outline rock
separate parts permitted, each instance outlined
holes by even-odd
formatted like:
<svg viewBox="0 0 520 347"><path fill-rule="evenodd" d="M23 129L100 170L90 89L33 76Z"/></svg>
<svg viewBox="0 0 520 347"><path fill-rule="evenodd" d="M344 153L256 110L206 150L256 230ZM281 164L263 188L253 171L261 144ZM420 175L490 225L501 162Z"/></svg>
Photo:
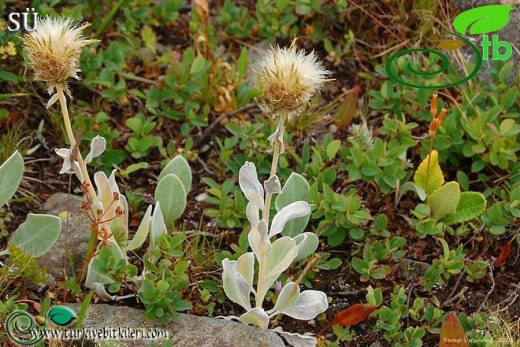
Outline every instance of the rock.
<svg viewBox="0 0 520 347"><path fill-rule="evenodd" d="M157 329L166 331L173 346L192 347L213 347L217 346L236 347L248 346L261 347L281 347L286 346L281 338L274 332L270 330L263 330L240 323L229 322L221 319L215 319L184 314L179 314L178 318L172 319L167 326L158 321L145 321L143 310L126 307L101 304L91 304L83 321L82 327L99 331L122 328L123 332L126 328L139 329ZM145 340L141 339L127 340L117 340L121 346L127 347L150 346L154 343L160 346L160 340ZM77 313L80 309L81 304L66 304ZM90 340L83 343L82 346L93 346L94 342Z"/></svg>
<svg viewBox="0 0 520 347"><path fill-rule="evenodd" d="M87 246L90 235L90 221L83 211L81 210L81 206L85 201L83 197L61 193L55 193L44 203L42 213L54 215L58 216L62 218L62 231L57 242L49 252L37 258L39 265L45 268L51 277L52 282L65 277L63 271L65 254L69 253L69 258L74 260L74 268L77 269L81 266L86 253ZM71 266L67 265L68 276L72 276ZM68 212L68 223L67 220L67 210Z"/></svg>
<svg viewBox="0 0 520 347"><path fill-rule="evenodd" d="M395 273L397 277L403 279L408 282L415 280L418 278L423 276L425 271L431 266L431 264L423 262L413 260L409 259L399 259L397 268Z"/></svg>

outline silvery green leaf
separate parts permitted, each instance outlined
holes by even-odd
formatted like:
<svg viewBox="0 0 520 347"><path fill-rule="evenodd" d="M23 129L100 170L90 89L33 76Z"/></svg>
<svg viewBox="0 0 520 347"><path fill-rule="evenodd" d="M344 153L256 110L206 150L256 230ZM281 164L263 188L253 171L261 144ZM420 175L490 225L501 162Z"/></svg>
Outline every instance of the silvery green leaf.
<svg viewBox="0 0 520 347"><path fill-rule="evenodd" d="M112 239L108 239L106 245L102 245L101 242L98 246L98 253L102 246L103 247L108 247L111 251L113 257L116 265L120 260L125 259L126 261L126 255L125 255L120 247L115 240Z"/></svg>
<svg viewBox="0 0 520 347"><path fill-rule="evenodd" d="M117 170L115 168L111 173L108 179L108 182L110 190L113 193L117 193L119 196L120 194L119 188L115 179Z"/></svg>
<svg viewBox="0 0 520 347"><path fill-rule="evenodd" d="M13 244L25 252L35 257L38 257L49 251L57 241L61 232L62 224L61 218L53 215L37 214L29 213L25 222L22 223L14 233L9 243Z"/></svg>
<svg viewBox="0 0 520 347"><path fill-rule="evenodd" d="M113 233L114 238L120 246L120 247L124 247L127 243L128 239L128 220L129 216L128 211L128 206L126 198L124 195L119 195L119 200L114 201L114 205L118 206L123 213L117 217L117 214L110 224L110 228L112 235Z"/></svg>
<svg viewBox="0 0 520 347"><path fill-rule="evenodd" d="M277 279L280 274L288 268L296 256L298 251L298 248L294 240L288 237L283 237L276 240L272 245L272 249L269 253L267 257L266 263L266 267L269 271L267 275L269 277L274 277L271 284L269 286Z"/></svg>
<svg viewBox="0 0 520 347"><path fill-rule="evenodd" d="M248 282L239 272L237 268L239 262L235 261L231 261L227 258L222 261L223 271L222 277L223 279L223 288L226 295L230 300L240 305L246 310L251 310L251 305L250 300L251 286Z"/></svg>
<svg viewBox="0 0 520 347"><path fill-rule="evenodd" d="M300 234L293 238L298 246L298 255L294 260L295 262L306 258L311 255L315 253L316 250L319 245L319 240L316 234L309 232L304 233Z"/></svg>
<svg viewBox="0 0 520 347"><path fill-rule="evenodd" d="M309 320L315 318L319 314L327 310L328 306L327 298L326 294L320 291L310 290L306 290L299 294L298 299L294 305L288 308L281 310L278 312L299 320Z"/></svg>
<svg viewBox="0 0 520 347"><path fill-rule="evenodd" d="M291 333L283 331L282 327L278 327L272 330L276 332L291 346L298 347L315 347L317 343L317 339L311 336L303 335L296 333Z"/></svg>
<svg viewBox="0 0 520 347"><path fill-rule="evenodd" d="M64 159L62 167L59 172L60 174L69 173L75 173L78 178L81 182L83 182L83 178L77 162L71 160L72 152L72 150L68 148L62 148L58 149L55 149L56 154L62 158Z"/></svg>
<svg viewBox="0 0 520 347"><path fill-rule="evenodd" d="M47 109L51 107L58 99L59 98L59 94L58 93L54 93L50 98L46 106Z"/></svg>
<svg viewBox="0 0 520 347"><path fill-rule="evenodd" d="M105 138L98 135L91 140L90 148L91 147L90 151L84 160L85 163L90 163L95 158L99 156L105 151L106 147L106 142Z"/></svg>
<svg viewBox="0 0 520 347"><path fill-rule="evenodd" d="M106 291L104 285L98 282L94 282L89 286L94 292L97 295L101 298L107 300L115 300L116 298L116 296L109 295Z"/></svg>
<svg viewBox="0 0 520 347"><path fill-rule="evenodd" d="M287 308L292 307L297 301L300 294L300 290L299 285L295 282L288 282L282 289L278 297L275 305L272 309L267 312L272 316L277 313L272 312L280 311Z"/></svg>
<svg viewBox="0 0 520 347"><path fill-rule="evenodd" d="M237 263L237 270L240 275L244 278L249 285L250 289L254 288L253 287L254 267L254 252L247 252L238 258Z"/></svg>
<svg viewBox="0 0 520 347"><path fill-rule="evenodd" d="M276 175L272 175L268 180L264 182L265 191L272 194L277 194L281 192L281 184L279 179Z"/></svg>
<svg viewBox="0 0 520 347"><path fill-rule="evenodd" d="M90 208L95 214L99 215L103 215L104 211L104 209L103 205L101 201L93 202ZM97 225L100 226L100 224Z"/></svg>
<svg viewBox="0 0 520 347"><path fill-rule="evenodd" d="M159 200L156 204L155 208L151 222L151 240L155 241L156 240L167 232L166 225L165 225L161 207Z"/></svg>
<svg viewBox="0 0 520 347"><path fill-rule="evenodd" d="M269 318L267 314L262 307L256 307L252 309L251 309L238 318L242 323L255 325L264 330L267 329L269 322Z"/></svg>
<svg viewBox="0 0 520 347"><path fill-rule="evenodd" d="M98 272L93 265L95 260L98 256L97 255L92 258L87 267L87 273L85 282L85 286L88 288L92 288L93 284L95 283L106 284L110 284L114 282L114 280L107 276Z"/></svg>
<svg viewBox="0 0 520 347"><path fill-rule="evenodd" d="M104 209L110 208L113 213L105 212L106 217L111 218L115 216L115 208L112 208L114 195L113 196L109 181L105 173L100 171L94 174L94 181L97 188L97 195L98 201L102 203Z"/></svg>
<svg viewBox="0 0 520 347"><path fill-rule="evenodd" d="M268 236L271 237L280 233L281 233L284 227L287 222L296 218L307 216L311 213L311 209L308 203L304 201L298 201L290 204L284 207L274 216Z"/></svg>
<svg viewBox="0 0 520 347"><path fill-rule="evenodd" d="M302 201L311 202L310 193L310 187L306 179L302 176L296 173L292 173L289 177L284 185L281 193L276 197L275 204L276 210L279 211L284 207L296 201ZM283 228L282 235L292 237L300 234L304 230L308 223L310 215L297 218L290 221Z"/></svg>
<svg viewBox="0 0 520 347"><path fill-rule="evenodd" d="M251 228L255 228L258 226L259 220L259 211L260 209L254 203L250 202L248 202L246 209L246 214L247 218L250 222Z"/></svg>
<svg viewBox="0 0 520 347"><path fill-rule="evenodd" d="M126 252L137 249L143 244L148 234L150 228L152 205L149 205L134 236L124 249L125 253Z"/></svg>
<svg viewBox="0 0 520 347"><path fill-rule="evenodd" d="M267 256L265 262L265 267L268 272L263 279L258 279L263 281L263 286L257 288L258 291L256 296L257 302L262 302L268 290L278 278L282 272L288 268L298 253L298 248L294 240L288 237L283 237L273 242L271 251L267 253Z"/></svg>
<svg viewBox="0 0 520 347"><path fill-rule="evenodd" d="M272 143L270 144L274 144L275 140L279 142L280 150L280 155L284 153L283 130L282 132L279 127L277 127L275 132L268 137L268 140Z"/></svg>
<svg viewBox="0 0 520 347"><path fill-rule="evenodd" d="M23 175L24 167L24 162L22 157L18 151L15 151L0 167L0 207L2 207L14 194L18 188L22 179Z"/></svg>
<svg viewBox="0 0 520 347"><path fill-rule="evenodd" d="M174 174L168 174L161 179L156 187L155 196L155 200L161 203L161 207L166 225L171 226L175 220L181 216L185 209L186 205L186 192L182 181Z"/></svg>
<svg viewBox="0 0 520 347"><path fill-rule="evenodd" d="M251 248L255 254L258 259L263 258L264 255L271 251L271 245L270 241L268 237L267 228L267 223L265 220L261 220L258 224L256 228L251 227L251 229L248 234L248 241Z"/></svg>
<svg viewBox="0 0 520 347"><path fill-rule="evenodd" d="M426 199L426 194L425 190L421 187L410 181L408 181L401 185L400 190L401 194L407 191L412 191L416 192L421 201L425 201Z"/></svg>
<svg viewBox="0 0 520 347"><path fill-rule="evenodd" d="M175 174L181 181L185 189L186 194L191 190L192 180L192 172L190 167L188 163L184 157L180 155L178 155L169 162L164 168L159 175L158 180L159 181L164 177L169 174Z"/></svg>
<svg viewBox="0 0 520 347"><path fill-rule="evenodd" d="M250 162L246 162L241 168L239 172L239 185L246 198L253 203L260 209L264 209L264 190L258 179L256 168L254 164Z"/></svg>

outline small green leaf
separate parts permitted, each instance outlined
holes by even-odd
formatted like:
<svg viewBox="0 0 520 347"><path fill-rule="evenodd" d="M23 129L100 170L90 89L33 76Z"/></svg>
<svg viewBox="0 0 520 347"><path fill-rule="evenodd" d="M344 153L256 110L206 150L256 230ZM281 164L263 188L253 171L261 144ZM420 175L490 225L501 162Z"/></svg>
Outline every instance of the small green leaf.
<svg viewBox="0 0 520 347"><path fill-rule="evenodd" d="M0 208L13 196L17 189L22 179L24 167L24 162L22 157L18 151L15 151L0 167Z"/></svg>
<svg viewBox="0 0 520 347"><path fill-rule="evenodd" d="M459 202L460 198L460 190L458 182L449 182L432 193L428 200L428 204L429 204L432 210L434 219L439 220L445 216L451 214L455 212Z"/></svg>
<svg viewBox="0 0 520 347"><path fill-rule="evenodd" d="M341 141L339 140L332 140L328 145L326 150L327 158L330 160L332 160L336 155L341 145Z"/></svg>
<svg viewBox="0 0 520 347"><path fill-rule="evenodd" d="M457 180L463 190L469 190L469 179L465 172L459 170L458 172L457 170Z"/></svg>
<svg viewBox="0 0 520 347"><path fill-rule="evenodd" d="M206 64L206 60L201 56L197 56L194 60L191 66L190 70L190 74L193 75L194 75L200 72L204 69Z"/></svg>
<svg viewBox="0 0 520 347"><path fill-rule="evenodd" d="M460 200L457 206L455 213L448 215L443 218L443 222L447 224L452 224L465 222L479 217L484 211L486 207L486 201L485 197L481 193L475 192L463 192L460 196Z"/></svg>
<svg viewBox="0 0 520 347"><path fill-rule="evenodd" d="M42 214L35 214L29 213L26 221L20 225L11 238L10 243L16 246L25 252L30 254L35 257L38 257L49 251L54 245L58 239L61 232L62 222L60 217Z"/></svg>
<svg viewBox="0 0 520 347"><path fill-rule="evenodd" d="M163 280L159 280L157 283L157 289L158 291L163 293L167 291L169 289L169 285L167 281Z"/></svg>
<svg viewBox="0 0 520 347"><path fill-rule="evenodd" d="M66 326L72 322L76 317L76 315L74 311L68 307L64 306L53 306L49 311L47 316L49 320L50 320L54 323L59 326Z"/></svg>
<svg viewBox="0 0 520 347"><path fill-rule="evenodd" d="M513 7L502 5L489 5L487 6L482 6L465 11L459 14L453 21L453 25L456 30L463 35L466 35L466 30L471 26L469 34L483 34L492 32L500 29L506 26L510 18L510 12L513 8Z"/></svg>
<svg viewBox="0 0 520 347"><path fill-rule="evenodd" d="M369 268L369 264L363 260L357 257L353 257L352 260L352 266L355 270L357 272L360 274L363 274L367 272Z"/></svg>

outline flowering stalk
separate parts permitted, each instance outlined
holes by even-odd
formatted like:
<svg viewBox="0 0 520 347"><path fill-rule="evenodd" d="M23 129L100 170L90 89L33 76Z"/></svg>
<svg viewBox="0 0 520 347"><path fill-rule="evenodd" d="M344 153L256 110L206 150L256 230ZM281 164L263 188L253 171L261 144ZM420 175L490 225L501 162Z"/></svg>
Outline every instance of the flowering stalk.
<svg viewBox="0 0 520 347"><path fill-rule="evenodd" d="M302 260L314 253L319 243L317 236L310 232L302 232L306 225L297 228L287 222L301 218L307 218L311 213L310 205L305 201L289 201L277 211L276 215L270 221L269 214L273 194L284 195L277 173L279 156L285 152L283 139L285 120L299 116L307 106L311 98L325 81L328 71L324 69L312 53L307 55L302 51L296 52L295 40L289 49L271 49L258 62L258 74L263 85L262 103L265 111L274 114L278 119L277 129L269 138L273 146L273 155L269 179L262 185L259 181L254 163L246 162L239 171L239 185L248 202L246 214L251 226L248 236L248 241L252 251L244 254L236 260L223 259L223 287L228 298L243 307L247 312L236 318L247 324L254 324L263 329L268 329L270 318L283 314L302 320L312 319L328 308L327 298L324 292L310 290L300 292L299 283L288 280L283 287L276 279L295 261ZM284 332L278 328L274 329L293 346L313 346L317 343L315 337ZM278 298L273 308L264 311L263 305L267 292L276 283ZM290 236L275 237L287 228ZM255 290L254 286L255 270L255 257L258 264ZM254 308L251 304L251 295L254 295ZM290 189L299 189L299 182ZM308 186L306 181L302 187Z"/></svg>
<svg viewBox="0 0 520 347"><path fill-rule="evenodd" d="M77 145L73 134L66 101L65 94L72 96L66 82L69 77L79 79L79 60L82 47L98 41L84 38L80 32L90 24L74 26L71 19L63 18L52 19L46 16L44 19L37 19L34 31L24 35L22 41L28 56L29 62L34 71L35 79L46 82L51 96L46 106L49 107L59 100L67 134L71 147L69 151L60 153L64 158L64 167L74 171L86 187L91 200L96 202L97 198L84 161L79 151L73 155L77 158L72 158L73 152ZM52 94L56 89L56 94Z"/></svg>
<svg viewBox="0 0 520 347"><path fill-rule="evenodd" d="M71 148L75 148L77 144L73 134L66 100L64 92L62 87L58 86L55 88L57 89L56 94L58 97L66 130L67 136L69 140ZM97 197L87 170L86 164L83 159L80 151L77 151L76 157L81 175L85 181L80 183L85 185L91 200L96 202Z"/></svg>
<svg viewBox="0 0 520 347"><path fill-rule="evenodd" d="M299 116L308 105L311 99L319 90L325 81L329 81L325 77L330 73L321 64L312 51L308 56L303 50L296 52L296 38L289 48L283 48L271 49L258 60L256 70L262 85L262 106L267 113L271 113L278 117L278 124L276 130L269 138L273 146L273 157L271 166L270 177L276 176L279 156L284 153L283 137L285 129L284 125L286 118L290 120ZM262 215L265 220L269 221L269 216L272 193L268 191L265 197L265 204Z"/></svg>

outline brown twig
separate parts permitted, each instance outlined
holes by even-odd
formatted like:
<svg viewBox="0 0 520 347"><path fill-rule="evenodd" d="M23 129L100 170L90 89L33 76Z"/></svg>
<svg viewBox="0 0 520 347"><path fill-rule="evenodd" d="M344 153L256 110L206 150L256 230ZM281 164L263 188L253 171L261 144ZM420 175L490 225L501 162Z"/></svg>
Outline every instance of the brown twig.
<svg viewBox="0 0 520 347"><path fill-rule="evenodd" d="M492 263L488 264L489 272L488 274L492 281L492 285L490 289L487 293L484 300L477 311L477 314L481 312L485 307L485 305L488 299L494 290L496 286L495 279L494 281L493 267L494 267Z"/></svg>
<svg viewBox="0 0 520 347"><path fill-rule="evenodd" d="M440 306L440 308L442 308L446 306L450 303L454 301L450 300L452 299L464 276L465 272L464 269L459 275L459 277L453 288L448 296L448 299L443 302Z"/></svg>

